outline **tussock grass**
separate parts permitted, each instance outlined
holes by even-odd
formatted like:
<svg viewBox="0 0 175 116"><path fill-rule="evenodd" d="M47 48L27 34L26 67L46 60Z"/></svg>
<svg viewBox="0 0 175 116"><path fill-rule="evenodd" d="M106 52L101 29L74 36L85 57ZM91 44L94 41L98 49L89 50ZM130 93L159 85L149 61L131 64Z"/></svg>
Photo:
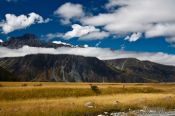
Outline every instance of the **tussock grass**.
<svg viewBox="0 0 175 116"><path fill-rule="evenodd" d="M1 102L0 106L2 109L1 113L4 114L8 114L11 116L19 115L20 116L30 115L39 116L61 116L59 115L68 116L79 116L87 114L88 115L92 115L100 113L105 111L109 112L114 111L129 111L130 108L132 110L137 109L141 109L144 107L161 107L169 109L170 108L174 108L175 106L175 96L172 94L166 94L168 95L162 94L157 94L153 93L149 94L141 93L137 93L139 94L119 94L115 95L91 96L87 97L75 98L69 97L71 98L51 99L44 99L36 100L38 99L28 100L24 100L9 102L11 101L5 101ZM93 101L95 103L95 107L93 108L88 108L84 106L84 104L89 101ZM165 101L164 98L171 96L170 102ZM116 104L115 104L116 99L120 103Z"/></svg>
<svg viewBox="0 0 175 116"><path fill-rule="evenodd" d="M87 83L40 83L31 82L27 83L28 82L19 83L1 82L2 87L0 87L0 115L3 116L32 116L30 115L37 116L78 116L87 115L89 116L99 114L105 111L109 112L116 111L127 111L137 109L142 109L146 107L162 107L168 109L175 109L175 84L153 84L155 83L147 84L139 84L135 83L133 84L107 83L101 84L103 83L95 83L91 84ZM84 105L88 102L92 102L95 104L93 108L89 108ZM38 84L41 84L41 86L33 86ZM27 86L22 86L22 84L27 84ZM96 90L100 91L97 95Z"/></svg>
<svg viewBox="0 0 175 116"><path fill-rule="evenodd" d="M27 87L9 88L8 87L1 89L0 87L0 100L20 100L33 99L48 98L46 99L53 98L78 97L88 96L103 95L113 94L126 93L158 93L163 92L162 90L153 88L151 87L124 87L126 88L120 87L114 87L100 88L96 86L93 85L93 86L86 88L65 88L49 87L39 86L31 87Z"/></svg>

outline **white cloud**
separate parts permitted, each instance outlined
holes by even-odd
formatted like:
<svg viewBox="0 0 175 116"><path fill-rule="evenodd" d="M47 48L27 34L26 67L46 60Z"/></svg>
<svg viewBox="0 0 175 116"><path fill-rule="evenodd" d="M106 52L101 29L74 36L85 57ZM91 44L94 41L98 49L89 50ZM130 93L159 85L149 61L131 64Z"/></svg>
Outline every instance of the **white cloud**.
<svg viewBox="0 0 175 116"><path fill-rule="evenodd" d="M73 24L75 25L72 25L72 28L73 30L66 33L65 34L64 38L68 39L76 37L81 37L88 34L92 32L97 32L100 30L98 29L97 29L93 26L82 26L77 24Z"/></svg>
<svg viewBox="0 0 175 116"><path fill-rule="evenodd" d="M52 41L52 43L57 44L59 44L68 45L73 47L73 45L71 45L71 44L60 41Z"/></svg>
<svg viewBox="0 0 175 116"><path fill-rule="evenodd" d="M99 14L95 16L88 16L81 19L81 23L88 25L101 26L105 29L111 33L120 34L135 33L139 32L142 33L146 33L146 37L150 37L163 36L167 37L172 36L170 37L175 37L175 25L175 16L174 14L175 10L174 3L175 5L175 0L109 0L109 4L106 4L107 9L113 8L112 12L107 13ZM121 6L117 8L116 7L116 6Z"/></svg>
<svg viewBox="0 0 175 116"><path fill-rule="evenodd" d="M0 39L0 43L3 43L3 41L4 40Z"/></svg>
<svg viewBox="0 0 175 116"><path fill-rule="evenodd" d="M79 38L81 40L92 40L103 39L109 36L109 33L104 31L95 31L97 32L92 32L85 35Z"/></svg>
<svg viewBox="0 0 175 116"><path fill-rule="evenodd" d="M91 18L91 16L87 17L83 17L81 20L82 23L90 25L99 26L103 26L115 20L116 16L115 18L115 14L111 13L113 14L100 14L96 16L92 16Z"/></svg>
<svg viewBox="0 0 175 116"><path fill-rule="evenodd" d="M173 24L157 24L147 31L146 32L146 37L153 37L164 36L168 36L175 37L175 23Z"/></svg>
<svg viewBox="0 0 175 116"><path fill-rule="evenodd" d="M38 23L46 23L50 21L50 19L48 19L44 20L43 17L33 12L29 14L27 15L29 16L23 15L17 16L13 14L6 14L5 16L6 20L1 22L0 21L0 26L2 29L3 33L5 33L6 34L16 30L21 29L28 27L33 24Z"/></svg>
<svg viewBox="0 0 175 116"><path fill-rule="evenodd" d="M30 54L67 54L80 55L85 56L96 57L102 60L112 59L123 58L136 58L140 60L147 60L163 64L170 65L174 65L175 67L175 55L168 54L159 52L155 53L143 52L131 52L120 50L113 51L109 49L105 48L88 47L86 48L69 48L63 47L55 49L53 48L46 48L34 47L24 46L24 47L17 49L11 49L4 47L0 47L0 58L7 57L15 57L24 56Z"/></svg>
<svg viewBox="0 0 175 116"><path fill-rule="evenodd" d="M73 26L72 24L72 31L69 31L66 33L65 34L63 37L66 39L70 39L76 37L77 37L81 40L94 40L101 39L105 38L109 36L109 33L104 31L100 31L100 29L95 28L97 27L91 26L82 26L78 24L74 24Z"/></svg>
<svg viewBox="0 0 175 116"><path fill-rule="evenodd" d="M166 41L167 42L171 44L173 48L174 46L175 48L175 23L171 24L158 24L152 27L152 28L145 32L145 36L148 38L155 37L164 36Z"/></svg>
<svg viewBox="0 0 175 116"><path fill-rule="evenodd" d="M73 24L72 26L72 30L65 33L66 34L60 33L50 33L46 35L43 35L42 38L47 39L60 38L69 39L77 37L80 39L78 40L92 40L103 39L109 36L109 33L104 31L100 31L100 29L98 29L93 26L82 26L78 24Z"/></svg>
<svg viewBox="0 0 175 116"><path fill-rule="evenodd" d="M125 37L124 41L125 40L128 40L130 42L134 42L138 40L142 35L141 33L134 33L130 36Z"/></svg>
<svg viewBox="0 0 175 116"><path fill-rule="evenodd" d="M66 3L59 7L54 13L55 14L63 18L61 21L63 24L66 24L70 23L70 19L73 18L79 18L85 15L84 14L84 13L82 5L78 4L74 4L69 2L67 3Z"/></svg>

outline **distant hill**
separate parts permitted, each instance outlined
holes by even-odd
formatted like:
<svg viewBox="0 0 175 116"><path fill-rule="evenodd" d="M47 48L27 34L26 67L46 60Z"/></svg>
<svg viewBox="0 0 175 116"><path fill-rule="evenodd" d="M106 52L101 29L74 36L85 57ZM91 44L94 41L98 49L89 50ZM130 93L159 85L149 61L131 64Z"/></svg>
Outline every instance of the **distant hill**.
<svg viewBox="0 0 175 116"><path fill-rule="evenodd" d="M119 59L102 61L96 58L92 57L87 57L72 55L60 55L40 54L35 55L28 55L24 57L4 58L0 58L0 66L13 73L14 75L18 76L17 81L47 81L70 82L175 82L175 67L171 66L167 66L147 61L138 61L140 60L130 58L126 59Z"/></svg>
<svg viewBox="0 0 175 116"><path fill-rule="evenodd" d="M168 66L148 61L141 61L137 59L133 58L124 58L122 59L106 60L105 62L109 65L119 70L125 71L127 74L131 74L135 77L145 78L144 79L146 80L156 82L175 82L175 67L173 66Z"/></svg>

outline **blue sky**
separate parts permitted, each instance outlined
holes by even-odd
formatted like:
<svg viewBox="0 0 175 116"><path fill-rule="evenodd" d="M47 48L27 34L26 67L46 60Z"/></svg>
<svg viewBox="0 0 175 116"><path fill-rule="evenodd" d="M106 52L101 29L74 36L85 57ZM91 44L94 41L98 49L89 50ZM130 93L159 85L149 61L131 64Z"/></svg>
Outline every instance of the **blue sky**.
<svg viewBox="0 0 175 116"><path fill-rule="evenodd" d="M173 47L175 42L175 33L175 28L170 25L175 25L175 18L172 16L175 9L170 5L175 2L172 0L158 0L148 3L139 2L139 0L128 0L132 2L128 2L125 0L118 2L115 0L49 0L0 0L0 29L1 27L0 39L5 40L9 37L14 36L18 36L22 35L26 33L31 33L35 34L40 38L46 41L51 41L55 40L70 43L76 45L82 45L86 44L90 46L96 46L104 48L111 48L115 50L119 50L122 49L126 51L151 52L162 52L171 54L175 54L175 48ZM22 14L28 17L32 12L42 17L42 21L35 21L30 24L26 24L25 26L18 25L12 26L13 30L9 31L3 30L3 26L7 25L6 14L12 14L17 17L22 15ZM77 31L83 30L82 34L78 35L72 32L72 25L77 24L81 29ZM149 10L152 8L152 7L163 12L162 14L153 9L153 11ZM69 9L73 9L77 12L68 13L72 11ZM88 33L84 33L85 29L89 31ZM98 38L98 36L104 34L104 36ZM48 37L49 33L53 37ZM94 35L87 35L92 33ZM58 10L62 8L64 10ZM127 20L131 18L133 20ZM159 19L155 18L159 16ZM143 8L138 7L139 5ZM126 40L127 36L129 38ZM144 24L144 26L142 25L139 24ZM150 7L150 9L146 9ZM163 18L168 17L170 18Z"/></svg>

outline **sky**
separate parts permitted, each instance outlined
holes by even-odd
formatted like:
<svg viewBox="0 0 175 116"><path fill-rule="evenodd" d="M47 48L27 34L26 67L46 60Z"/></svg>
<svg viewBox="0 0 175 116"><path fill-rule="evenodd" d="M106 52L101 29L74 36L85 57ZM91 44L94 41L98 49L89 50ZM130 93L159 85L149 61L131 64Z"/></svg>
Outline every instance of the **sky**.
<svg viewBox="0 0 175 116"><path fill-rule="evenodd" d="M174 16L175 8L175 0L0 0L0 40L6 41L12 36L18 36L22 35L26 33L31 33L37 35L38 38L44 41L60 41L68 43L75 45L87 45L91 47L108 48L114 50L120 50L129 52L150 53L161 53L166 54L175 55L175 14Z"/></svg>

